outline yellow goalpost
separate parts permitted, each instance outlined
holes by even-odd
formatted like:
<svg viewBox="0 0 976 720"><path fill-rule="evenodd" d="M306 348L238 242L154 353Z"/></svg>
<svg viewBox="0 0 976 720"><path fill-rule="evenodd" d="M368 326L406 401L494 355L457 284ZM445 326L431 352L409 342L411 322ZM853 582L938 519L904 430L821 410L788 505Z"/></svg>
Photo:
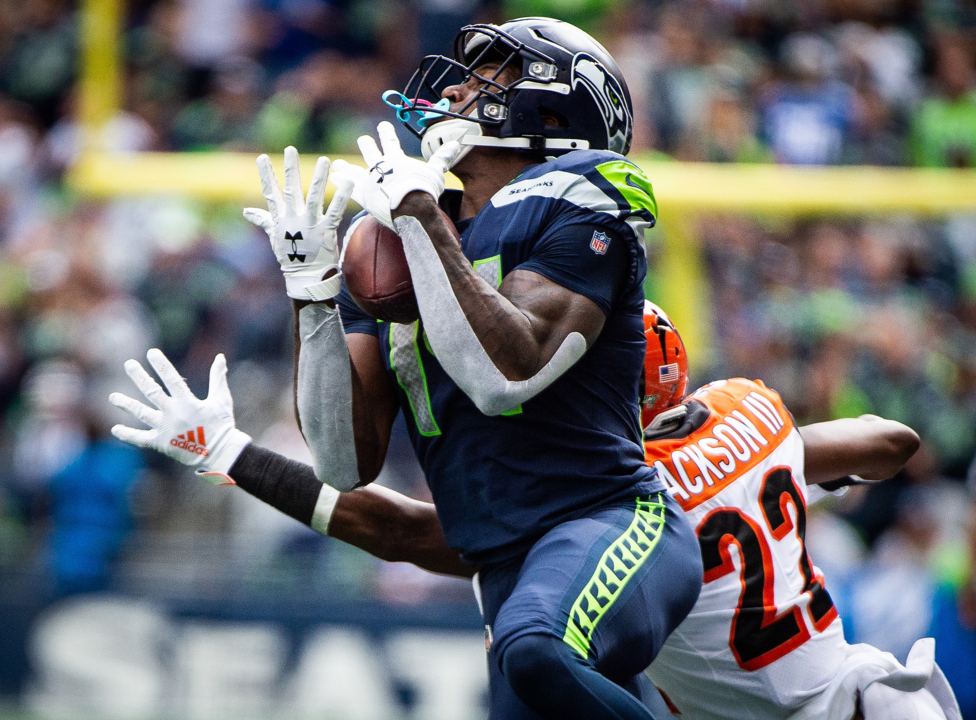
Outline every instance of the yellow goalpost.
<svg viewBox="0 0 976 720"><path fill-rule="evenodd" d="M809 215L859 216L898 213L937 215L960 212L976 212L976 170L857 167L802 167L669 162L639 156L630 158L643 169L652 182L661 213L659 228L649 233L648 242L661 243L660 259L656 266L655 300L673 316L692 357L706 357L710 346L708 289L700 248L694 237L694 215L703 212L726 212L786 216ZM120 45L124 0L82 0L81 35L80 111L86 139L85 150L68 175L68 182L81 194L98 197L162 194L189 196L212 202L257 202L262 198L253 153L154 153L110 154L97 147L98 132L120 107L122 68ZM303 177L310 178L316 157L302 155ZM280 174L281 155L272 157ZM361 164L361 158L349 156L344 159Z"/></svg>

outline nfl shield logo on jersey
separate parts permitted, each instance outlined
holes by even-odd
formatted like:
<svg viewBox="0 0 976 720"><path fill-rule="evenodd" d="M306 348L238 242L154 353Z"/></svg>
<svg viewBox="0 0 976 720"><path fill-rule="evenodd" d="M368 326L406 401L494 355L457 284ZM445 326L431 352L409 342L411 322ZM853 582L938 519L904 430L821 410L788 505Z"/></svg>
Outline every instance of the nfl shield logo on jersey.
<svg viewBox="0 0 976 720"><path fill-rule="evenodd" d="M610 238L604 233L597 231L595 231L590 243L590 248L596 253L603 256L606 252L610 242Z"/></svg>

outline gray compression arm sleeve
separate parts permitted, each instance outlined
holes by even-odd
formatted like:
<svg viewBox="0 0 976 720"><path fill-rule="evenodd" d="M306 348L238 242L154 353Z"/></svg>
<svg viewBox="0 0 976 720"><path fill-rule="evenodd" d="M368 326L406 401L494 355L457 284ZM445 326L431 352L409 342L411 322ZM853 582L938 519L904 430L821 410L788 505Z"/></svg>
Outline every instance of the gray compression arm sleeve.
<svg viewBox="0 0 976 720"><path fill-rule="evenodd" d="M351 371L349 354L338 310L321 303L313 303L299 309L299 329L301 341L297 379L297 403L304 437L313 457L313 468L318 479L340 491L350 491L359 484L358 470L353 431Z"/></svg>
<svg viewBox="0 0 976 720"><path fill-rule="evenodd" d="M580 333L573 332L568 335L549 362L534 376L524 381L509 381L496 367L484 349L467 319L454 293L446 272L429 237L420 222L414 217L405 216L395 219L396 229L402 240L426 334L434 353L444 370L485 415L497 415L510 410L541 392L580 359L586 351L586 341Z"/></svg>

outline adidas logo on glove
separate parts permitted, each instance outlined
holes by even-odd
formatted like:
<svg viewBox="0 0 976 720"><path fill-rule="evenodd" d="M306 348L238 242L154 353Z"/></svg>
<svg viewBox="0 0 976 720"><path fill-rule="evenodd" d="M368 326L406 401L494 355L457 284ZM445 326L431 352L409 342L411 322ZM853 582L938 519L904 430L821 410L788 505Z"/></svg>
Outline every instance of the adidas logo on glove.
<svg viewBox="0 0 976 720"><path fill-rule="evenodd" d="M209 453L206 447L204 428L200 425L194 430L190 430L170 440L170 444L175 447L206 457Z"/></svg>

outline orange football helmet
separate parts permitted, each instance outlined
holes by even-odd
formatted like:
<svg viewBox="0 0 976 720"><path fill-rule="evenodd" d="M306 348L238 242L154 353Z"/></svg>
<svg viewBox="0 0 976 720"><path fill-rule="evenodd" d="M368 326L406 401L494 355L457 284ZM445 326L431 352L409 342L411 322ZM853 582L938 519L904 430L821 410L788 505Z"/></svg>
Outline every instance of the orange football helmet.
<svg viewBox="0 0 976 720"><path fill-rule="evenodd" d="M644 365L643 384L640 403L642 428L646 428L657 414L681 402L686 392L688 383L688 362L686 352L678 331L663 310L655 304L645 300L643 317L647 344Z"/></svg>

